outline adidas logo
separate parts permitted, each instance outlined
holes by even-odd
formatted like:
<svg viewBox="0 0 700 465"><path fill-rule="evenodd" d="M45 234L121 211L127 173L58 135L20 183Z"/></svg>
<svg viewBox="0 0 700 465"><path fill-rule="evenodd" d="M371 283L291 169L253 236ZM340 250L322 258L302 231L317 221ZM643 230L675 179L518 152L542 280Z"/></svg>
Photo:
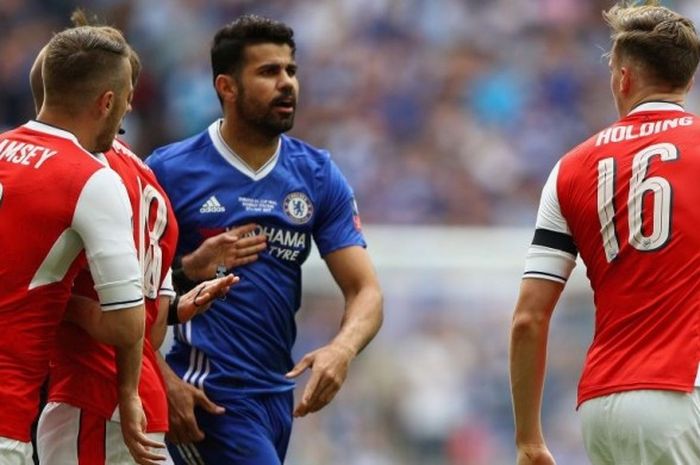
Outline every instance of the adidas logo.
<svg viewBox="0 0 700 465"><path fill-rule="evenodd" d="M217 213L226 211L225 207L221 205L215 195L213 195L200 207L200 213Z"/></svg>

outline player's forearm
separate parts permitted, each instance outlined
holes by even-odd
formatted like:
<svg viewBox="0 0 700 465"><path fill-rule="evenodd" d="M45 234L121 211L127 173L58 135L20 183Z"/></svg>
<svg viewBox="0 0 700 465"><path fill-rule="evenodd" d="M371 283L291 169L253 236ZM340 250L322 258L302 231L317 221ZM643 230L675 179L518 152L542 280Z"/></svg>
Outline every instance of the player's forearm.
<svg viewBox="0 0 700 465"><path fill-rule="evenodd" d="M145 325L145 308L143 304L138 306L104 313L105 323L111 327L116 341L114 345L116 356L117 377L119 396L128 396L137 394L142 362Z"/></svg>
<svg viewBox="0 0 700 465"><path fill-rule="evenodd" d="M378 285L367 285L362 288L354 295L346 296L346 308L339 332L333 340L333 344L343 347L351 351L353 356L357 354L372 340L379 330L383 321L383 297Z"/></svg>
<svg viewBox="0 0 700 465"><path fill-rule="evenodd" d="M544 443L541 425L541 412L542 394L545 374L548 325L548 320L533 318L531 314L524 315L516 309L513 321L510 344L510 377L516 432L516 444L529 444Z"/></svg>
<svg viewBox="0 0 700 465"><path fill-rule="evenodd" d="M137 395L142 363L143 347L143 336L139 340L129 344L123 344L119 346L115 346L118 390L120 398Z"/></svg>
<svg viewBox="0 0 700 465"><path fill-rule="evenodd" d="M512 322L510 345L510 376L516 431L516 445L543 443L541 424L541 411L542 395L545 373L548 332L550 319L564 286L562 283L541 279L523 279Z"/></svg>
<svg viewBox="0 0 700 465"><path fill-rule="evenodd" d="M159 351L156 351L156 358L158 366L165 381L167 385L170 379L176 378L180 379L178 376L172 369Z"/></svg>
<svg viewBox="0 0 700 465"><path fill-rule="evenodd" d="M174 372L162 355L159 351L156 351L156 360L159 368L164 380L166 387L167 392L170 394L172 390L176 390L179 384L178 381L182 382L181 378Z"/></svg>
<svg viewBox="0 0 700 465"><path fill-rule="evenodd" d="M167 316L170 303L170 297L160 296L158 299L158 314L154 323L152 326L151 331L150 338L153 349L156 351L160 348L165 338L167 331Z"/></svg>

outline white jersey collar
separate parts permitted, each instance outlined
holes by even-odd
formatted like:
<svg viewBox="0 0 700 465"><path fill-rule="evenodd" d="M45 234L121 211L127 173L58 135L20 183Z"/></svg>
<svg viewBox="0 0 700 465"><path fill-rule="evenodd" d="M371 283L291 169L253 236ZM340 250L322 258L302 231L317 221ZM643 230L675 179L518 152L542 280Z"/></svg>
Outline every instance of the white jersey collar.
<svg viewBox="0 0 700 465"><path fill-rule="evenodd" d="M30 120L23 126L29 129L34 131L44 133L53 136L69 140L75 143L80 146L77 137L72 133L66 130L35 120Z"/></svg>
<svg viewBox="0 0 700 465"><path fill-rule="evenodd" d="M685 109L679 104L671 102L657 101L651 101L640 104L631 110L627 115L630 115L641 112L652 111L685 111Z"/></svg>
<svg viewBox="0 0 700 465"><path fill-rule="evenodd" d="M110 166L107 158L104 152L99 152L97 153L92 154L95 159L99 161L106 166Z"/></svg>
<svg viewBox="0 0 700 465"><path fill-rule="evenodd" d="M109 166L105 157L104 154L94 154L86 150L79 142L76 136L72 133L66 130L35 120L31 120L24 124L24 127L33 131L42 133L68 140L72 142L86 153L106 166Z"/></svg>
<svg viewBox="0 0 700 465"><path fill-rule="evenodd" d="M230 148L221 135L220 130L223 119L219 119L210 125L208 129L209 135L216 150L226 161L243 174L255 181L262 179L270 173L275 167L279 158L281 147L281 138L280 138L277 149L271 158L261 167L257 170L253 170L245 161Z"/></svg>

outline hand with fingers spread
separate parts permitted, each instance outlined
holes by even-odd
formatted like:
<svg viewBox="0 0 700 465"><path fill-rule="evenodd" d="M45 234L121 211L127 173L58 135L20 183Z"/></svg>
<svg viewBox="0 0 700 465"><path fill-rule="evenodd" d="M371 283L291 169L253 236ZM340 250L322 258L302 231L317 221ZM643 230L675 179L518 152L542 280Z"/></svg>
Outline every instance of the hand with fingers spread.
<svg viewBox="0 0 700 465"><path fill-rule="evenodd" d="M205 436L198 424L195 415L195 408L199 407L212 414L220 415L226 412L224 408L213 403L203 391L185 382L170 370L162 370L166 381L168 392L169 415L170 429L166 436L172 443L179 444L197 442L203 440Z"/></svg>
<svg viewBox="0 0 700 465"><path fill-rule="evenodd" d="M233 274L229 274L223 277L214 279L201 283L179 298L177 307L178 321L182 323L189 321L195 316L207 311L216 298L221 298L226 296L230 288L241 279Z"/></svg>
<svg viewBox="0 0 700 465"><path fill-rule="evenodd" d="M309 413L318 411L330 402L339 390L347 375L349 365L356 354L349 348L336 344L331 343L305 355L290 372L285 375L289 378L296 378L307 369L311 368L311 375L303 393L301 401L294 410L294 417L302 417Z"/></svg>
<svg viewBox="0 0 700 465"><path fill-rule="evenodd" d="M257 260L258 256L266 247L266 236L262 234L252 235L258 225L251 223L229 230L207 239L193 252L182 258L182 265L187 277L194 281L209 279L216 275L217 268L222 265L226 269L242 266Z"/></svg>
<svg viewBox="0 0 700 465"><path fill-rule="evenodd" d="M123 396L119 402L120 424L125 444L132 456L135 462L140 465L157 465L162 463L166 460L166 456L151 449L165 449L165 444L150 439L146 434L146 419L142 404L138 395Z"/></svg>

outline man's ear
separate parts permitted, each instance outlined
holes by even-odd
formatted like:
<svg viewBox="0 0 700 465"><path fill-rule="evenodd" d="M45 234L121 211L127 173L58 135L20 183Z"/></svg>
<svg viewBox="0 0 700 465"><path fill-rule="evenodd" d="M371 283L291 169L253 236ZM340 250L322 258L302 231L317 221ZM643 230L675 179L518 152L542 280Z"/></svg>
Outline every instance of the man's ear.
<svg viewBox="0 0 700 465"><path fill-rule="evenodd" d="M114 91L108 90L103 93L98 97L97 102L97 110L100 116L100 117L104 117L110 113L115 102L115 95Z"/></svg>
<svg viewBox="0 0 700 465"><path fill-rule="evenodd" d="M622 66L620 69L620 73L619 90L622 95L628 95L632 87L634 79L634 74L629 66Z"/></svg>
<svg viewBox="0 0 700 465"><path fill-rule="evenodd" d="M214 86L217 93L223 101L235 101L238 96L238 86L237 86L234 78L229 75L224 74L220 74L215 77Z"/></svg>

